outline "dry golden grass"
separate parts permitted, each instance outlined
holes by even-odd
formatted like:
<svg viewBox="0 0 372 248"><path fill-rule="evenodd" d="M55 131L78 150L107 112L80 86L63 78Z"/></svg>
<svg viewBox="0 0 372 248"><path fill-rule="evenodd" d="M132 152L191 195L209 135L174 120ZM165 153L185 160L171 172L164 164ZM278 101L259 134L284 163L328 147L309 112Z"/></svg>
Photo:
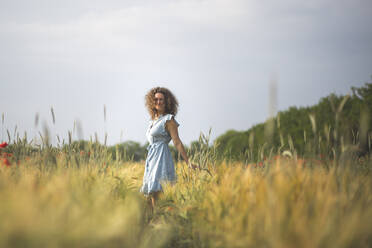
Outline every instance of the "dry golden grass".
<svg viewBox="0 0 372 248"><path fill-rule="evenodd" d="M261 167L247 166L241 163L223 163L209 168L212 177L205 171L195 171L187 169L182 163L177 164L178 181L176 185L166 185L153 215L147 208L146 200L138 191L142 182L143 170L143 163L115 163L105 166L100 162L81 163L78 167L66 167L65 158L61 155L53 169L46 164L40 167L36 161L42 157L35 157L10 167L0 166L0 247L207 247L370 247L372 243L372 179L367 165L357 167L319 164L315 166L309 166L306 162L280 159L272 162L267 162Z"/></svg>

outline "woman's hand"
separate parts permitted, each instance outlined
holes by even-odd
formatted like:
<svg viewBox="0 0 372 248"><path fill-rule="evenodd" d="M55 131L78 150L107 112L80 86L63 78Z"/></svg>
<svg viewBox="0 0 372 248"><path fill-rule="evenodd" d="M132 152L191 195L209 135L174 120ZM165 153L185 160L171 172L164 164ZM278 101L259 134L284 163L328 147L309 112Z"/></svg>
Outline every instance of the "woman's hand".
<svg viewBox="0 0 372 248"><path fill-rule="evenodd" d="M198 168L200 167L196 165L191 163L190 161L188 164L188 167L194 169L194 171L197 167Z"/></svg>

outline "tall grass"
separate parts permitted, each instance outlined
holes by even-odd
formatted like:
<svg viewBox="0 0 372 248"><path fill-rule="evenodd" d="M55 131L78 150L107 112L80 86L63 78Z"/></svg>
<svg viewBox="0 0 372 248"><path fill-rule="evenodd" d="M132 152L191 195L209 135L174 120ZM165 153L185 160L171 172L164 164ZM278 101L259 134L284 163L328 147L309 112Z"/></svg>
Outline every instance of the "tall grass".
<svg viewBox="0 0 372 248"><path fill-rule="evenodd" d="M184 163L176 164L178 179L177 185L164 185L164 192L158 202L154 214L148 209L146 199L138 191L141 184L143 169L143 163L124 163L118 164L92 160L78 165L66 165L66 155L57 156L55 164L47 169L43 169L46 164L40 167L39 162L44 156L35 156L10 167L1 166L0 171L0 247L59 247L63 246L80 247L368 247L372 245L372 180L370 174L371 162L361 165L355 164L345 167L324 163L314 164L310 162L284 158L266 162L261 166L225 162L209 167L210 171L188 169Z"/></svg>
<svg viewBox="0 0 372 248"><path fill-rule="evenodd" d="M124 168L110 168L102 169L99 164L85 164L78 168L67 168L57 158L57 167L53 170L40 170L33 160L22 163L14 168L0 168L0 247L7 247L143 247L148 247L151 243L154 247L161 246L166 240L169 230L167 223L156 228L151 228L145 218L146 205L140 194L136 192L137 186L134 178L141 178L140 164L133 164ZM160 232L160 236L155 234Z"/></svg>
<svg viewBox="0 0 372 248"><path fill-rule="evenodd" d="M357 161L344 150L336 150L341 153L333 159L320 159L315 146L323 145L317 136L308 142L309 155L304 159L297 155L292 138L288 136L289 150L282 151L283 146L267 151L264 145L256 155L250 150L246 152L254 162L249 161L235 162L227 158L218 160L216 145L210 147L208 135L201 135L199 141L190 154L192 160L201 166L196 170L189 169L183 162L176 163L177 181L175 185L164 184L164 190L154 210L150 211L147 198L139 192L144 170L144 163L136 163L117 155L114 160L106 145L99 144L98 139L82 144L71 141L54 147L47 141L48 131L41 135L43 142L39 147L27 140L27 135L22 139L18 137L7 147L0 150L1 156L11 161L10 166L0 161L0 247L291 247L372 247L372 161L370 155L364 156L362 161ZM311 116L314 133L318 132L315 117ZM251 148L255 141L252 135L249 141ZM325 133L331 134L325 126Z"/></svg>

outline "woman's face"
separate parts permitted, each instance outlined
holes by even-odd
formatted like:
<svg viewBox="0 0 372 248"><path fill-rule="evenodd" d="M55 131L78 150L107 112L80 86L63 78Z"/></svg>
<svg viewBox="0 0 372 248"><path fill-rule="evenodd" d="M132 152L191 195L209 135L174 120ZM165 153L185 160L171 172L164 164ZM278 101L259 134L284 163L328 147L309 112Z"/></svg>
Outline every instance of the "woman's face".
<svg viewBox="0 0 372 248"><path fill-rule="evenodd" d="M155 104L155 108L159 114L160 114L164 113L165 109L165 99L163 94L161 93L156 93L154 97Z"/></svg>

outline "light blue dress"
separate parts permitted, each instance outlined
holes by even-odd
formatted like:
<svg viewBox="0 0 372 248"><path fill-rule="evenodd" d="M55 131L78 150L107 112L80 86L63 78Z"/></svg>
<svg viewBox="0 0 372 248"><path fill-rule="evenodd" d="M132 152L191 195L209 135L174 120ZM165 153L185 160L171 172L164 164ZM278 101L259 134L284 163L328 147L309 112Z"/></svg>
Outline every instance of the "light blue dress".
<svg viewBox="0 0 372 248"><path fill-rule="evenodd" d="M171 183L175 183L176 179L175 169L170 150L168 144L172 138L165 128L166 121L170 120L175 117L170 114L161 115L157 120L151 121L147 130L146 135L149 142L149 146L147 148L148 152L145 164L145 169L142 186L140 192L147 194L158 191L162 191L161 183L167 181ZM177 121L175 121L178 127L179 125Z"/></svg>

